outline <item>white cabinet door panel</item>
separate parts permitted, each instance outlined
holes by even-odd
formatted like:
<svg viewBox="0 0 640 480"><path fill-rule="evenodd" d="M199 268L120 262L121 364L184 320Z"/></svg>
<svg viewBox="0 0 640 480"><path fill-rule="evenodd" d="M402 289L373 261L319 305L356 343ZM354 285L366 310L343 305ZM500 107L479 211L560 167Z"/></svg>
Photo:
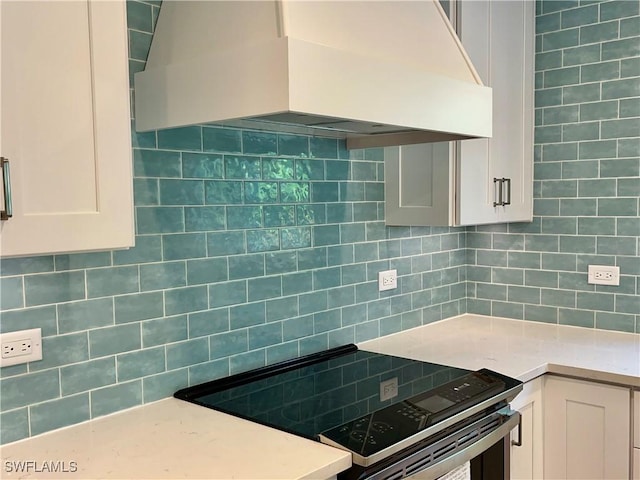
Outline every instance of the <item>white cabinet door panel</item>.
<svg viewBox="0 0 640 480"><path fill-rule="evenodd" d="M511 451L511 480L537 480L543 477L543 459L542 455L543 435L542 376L524 384L523 390L511 403L511 408L521 413L521 430L522 434L521 441L522 445L516 446L512 444ZM515 430L511 436L513 441L517 441L519 431Z"/></svg>
<svg viewBox="0 0 640 480"><path fill-rule="evenodd" d="M544 384L544 477L548 479L574 479L578 480L627 479L630 475L630 389L547 375Z"/></svg>
<svg viewBox="0 0 640 480"><path fill-rule="evenodd" d="M127 52L126 15L124 2L74 1L1 2L1 115L0 152L10 161L14 216L0 224L1 255L8 256L127 247L133 245L133 216L131 174L131 144Z"/></svg>

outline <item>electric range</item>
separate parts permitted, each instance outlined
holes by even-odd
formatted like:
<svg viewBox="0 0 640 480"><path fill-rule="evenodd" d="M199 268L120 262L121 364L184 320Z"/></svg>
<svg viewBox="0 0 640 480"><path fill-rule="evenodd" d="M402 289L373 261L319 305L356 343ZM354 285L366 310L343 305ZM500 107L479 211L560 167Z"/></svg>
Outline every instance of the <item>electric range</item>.
<svg viewBox="0 0 640 480"><path fill-rule="evenodd" d="M351 451L354 465L342 478L405 478L415 471L431 470L434 475L443 473L461 462L479 456L487 447L488 439L494 443L505 436L519 421L519 414L510 410L508 404L522 388L522 382L485 369L475 372L448 366L360 350L353 344L329 350L194 386L176 392L174 397Z"/></svg>

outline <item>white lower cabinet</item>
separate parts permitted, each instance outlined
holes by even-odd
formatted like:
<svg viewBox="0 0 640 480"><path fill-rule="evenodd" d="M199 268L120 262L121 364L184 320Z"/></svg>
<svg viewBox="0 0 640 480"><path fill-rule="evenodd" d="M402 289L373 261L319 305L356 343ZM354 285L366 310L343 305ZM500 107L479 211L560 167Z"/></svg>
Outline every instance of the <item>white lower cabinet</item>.
<svg viewBox="0 0 640 480"><path fill-rule="evenodd" d="M511 408L520 412L521 416L521 425L520 434L517 429L512 432L512 441L510 459L511 480L537 480L542 478L543 474L543 413L542 402L543 398L542 391L543 378L539 377L524 384L523 390L511 403ZM519 440L522 445L514 445Z"/></svg>
<svg viewBox="0 0 640 480"><path fill-rule="evenodd" d="M634 439L633 446L635 447L633 450L633 480L640 480L640 390L633 390L634 404L632 415L633 421Z"/></svg>
<svg viewBox="0 0 640 480"><path fill-rule="evenodd" d="M543 393L544 411L544 479L552 479L609 480L630 478L631 398L631 389L550 375L545 375Z"/></svg>

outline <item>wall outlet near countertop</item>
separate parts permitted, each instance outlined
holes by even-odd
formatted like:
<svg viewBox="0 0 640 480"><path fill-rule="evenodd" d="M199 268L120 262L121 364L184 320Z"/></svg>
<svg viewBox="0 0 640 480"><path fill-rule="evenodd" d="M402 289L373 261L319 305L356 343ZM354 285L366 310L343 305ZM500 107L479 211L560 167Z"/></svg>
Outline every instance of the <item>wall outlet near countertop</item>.
<svg viewBox="0 0 640 480"><path fill-rule="evenodd" d="M397 269L390 270L384 271L379 272L379 291L383 291L390 290L397 288Z"/></svg>
<svg viewBox="0 0 640 480"><path fill-rule="evenodd" d="M588 265L588 284L596 284L611 285L615 286L619 285L620 279L620 271L618 266L596 265Z"/></svg>
<svg viewBox="0 0 640 480"><path fill-rule="evenodd" d="M32 329L0 334L0 367L3 367L36 361L42 359L41 328Z"/></svg>

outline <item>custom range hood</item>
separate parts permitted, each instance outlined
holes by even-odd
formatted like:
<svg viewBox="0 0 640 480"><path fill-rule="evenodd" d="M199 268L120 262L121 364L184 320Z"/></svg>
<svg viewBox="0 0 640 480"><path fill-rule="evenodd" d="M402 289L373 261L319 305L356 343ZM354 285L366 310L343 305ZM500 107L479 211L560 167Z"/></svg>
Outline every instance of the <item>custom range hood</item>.
<svg viewBox="0 0 640 480"><path fill-rule="evenodd" d="M143 131L198 124L213 124L347 139L347 149L454 140L492 136L492 90L484 86L437 0L260 0L204 1L163 0L145 71L135 74L136 130Z"/></svg>

